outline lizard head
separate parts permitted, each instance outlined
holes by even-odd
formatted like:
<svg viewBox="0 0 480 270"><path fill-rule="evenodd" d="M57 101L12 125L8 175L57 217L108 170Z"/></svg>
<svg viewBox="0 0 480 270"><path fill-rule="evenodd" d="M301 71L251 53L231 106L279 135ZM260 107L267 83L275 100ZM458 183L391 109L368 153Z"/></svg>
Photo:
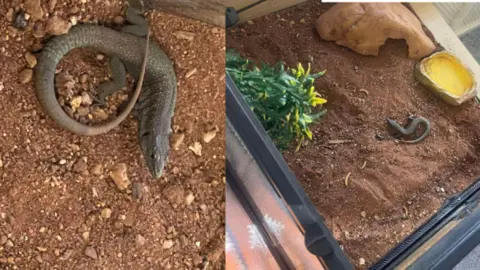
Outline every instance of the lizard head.
<svg viewBox="0 0 480 270"><path fill-rule="evenodd" d="M166 141L164 136L160 136L157 134L149 132L145 132L140 139L140 146L144 155L148 169L154 178L157 179L161 177L163 173L164 168L167 161L167 158L169 147L168 141Z"/></svg>

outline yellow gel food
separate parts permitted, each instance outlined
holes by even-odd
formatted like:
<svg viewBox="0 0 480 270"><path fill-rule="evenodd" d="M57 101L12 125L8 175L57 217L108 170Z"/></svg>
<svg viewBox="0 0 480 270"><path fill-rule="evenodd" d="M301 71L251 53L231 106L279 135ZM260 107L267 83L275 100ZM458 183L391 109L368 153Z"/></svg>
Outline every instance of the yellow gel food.
<svg viewBox="0 0 480 270"><path fill-rule="evenodd" d="M445 90L456 96L460 96L472 87L473 81L467 70L464 69L462 65L453 58L446 54L439 54L425 62L425 71L428 76L433 81L439 86Z"/></svg>

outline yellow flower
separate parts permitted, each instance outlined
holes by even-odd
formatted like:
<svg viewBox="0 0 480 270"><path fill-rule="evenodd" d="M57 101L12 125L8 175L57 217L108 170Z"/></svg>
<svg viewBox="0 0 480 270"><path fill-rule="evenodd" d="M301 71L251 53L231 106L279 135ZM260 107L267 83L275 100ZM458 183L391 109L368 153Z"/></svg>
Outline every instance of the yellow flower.
<svg viewBox="0 0 480 270"><path fill-rule="evenodd" d="M323 104L327 102L327 100L322 98L316 97L312 99L311 102L311 104L314 108L316 105L320 105Z"/></svg>

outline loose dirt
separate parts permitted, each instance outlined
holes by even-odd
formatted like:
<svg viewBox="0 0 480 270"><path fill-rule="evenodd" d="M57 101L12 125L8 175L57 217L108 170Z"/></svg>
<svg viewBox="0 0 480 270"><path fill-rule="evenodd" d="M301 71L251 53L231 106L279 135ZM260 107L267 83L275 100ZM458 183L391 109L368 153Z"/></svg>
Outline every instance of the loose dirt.
<svg viewBox="0 0 480 270"><path fill-rule="evenodd" d="M148 15L153 37L174 62L178 79L178 94L173 126L174 134L172 142L179 150L171 150L165 176L158 181L152 180L141 153L137 138L137 122L132 115L117 128L105 134L93 137L77 136L59 128L44 112L37 102L28 71L19 75L33 60L26 61L25 54L39 50L47 37L33 36L34 16L30 13L24 30L15 29L10 21L20 7L28 8L38 15L40 7L43 14L37 22L36 34L49 18L55 15L67 22L111 22L121 23L126 1L17 1L0 1L0 257L0 269L222 269L224 265L224 139L224 85L225 31L200 22L152 11ZM73 84L73 95L79 95L83 91L94 94L98 84L108 78L108 59L103 59L94 52L82 49L71 52L62 60L58 68L59 74L68 72L67 82ZM131 94L132 83L128 88L115 96L121 101ZM193 33L192 40L179 37L177 30ZM116 186L110 175L110 170L117 170L120 179ZM116 114L122 109L114 108L105 112L111 116ZM127 181L120 171L126 167ZM118 99L107 106L119 106ZM125 191L118 190L124 184L129 184Z"/></svg>
<svg viewBox="0 0 480 270"><path fill-rule="evenodd" d="M327 224L354 264L360 269L370 266L433 214L447 197L463 189L477 178L480 172L478 151L479 147L480 125L477 121L480 116L479 106L472 101L458 108L450 107L415 81L413 75L414 61L407 58L407 46L404 40L389 40L381 49L379 57L364 57L350 50L320 39L314 27L316 19L332 5L309 0L303 4L263 17L227 30L227 48L234 48L244 56L256 61L262 61L271 64L281 61L294 68L299 61L305 66L310 61L314 72L327 70L326 75L316 80L316 88L329 102L325 105L329 113L318 123L311 127L315 138L297 152L285 151L284 157L321 214L325 217ZM392 140L387 132L385 118L390 117L404 124L410 114L424 117L430 120L432 128L431 134L421 143L414 145L404 145ZM330 145L326 143L330 140L353 140L353 143ZM345 178L349 174L349 185L345 186Z"/></svg>

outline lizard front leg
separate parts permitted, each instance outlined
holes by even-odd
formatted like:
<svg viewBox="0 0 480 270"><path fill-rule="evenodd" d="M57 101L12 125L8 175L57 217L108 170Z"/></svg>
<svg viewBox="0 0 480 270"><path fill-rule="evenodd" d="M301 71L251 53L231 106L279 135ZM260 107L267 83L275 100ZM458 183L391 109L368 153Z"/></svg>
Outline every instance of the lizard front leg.
<svg viewBox="0 0 480 270"><path fill-rule="evenodd" d="M112 73L112 80L104 82L99 85L98 92L98 97L97 102L102 105L105 104L105 98L110 95L118 91L126 86L127 82L127 75L125 67L121 60L115 56L110 57L110 66Z"/></svg>

